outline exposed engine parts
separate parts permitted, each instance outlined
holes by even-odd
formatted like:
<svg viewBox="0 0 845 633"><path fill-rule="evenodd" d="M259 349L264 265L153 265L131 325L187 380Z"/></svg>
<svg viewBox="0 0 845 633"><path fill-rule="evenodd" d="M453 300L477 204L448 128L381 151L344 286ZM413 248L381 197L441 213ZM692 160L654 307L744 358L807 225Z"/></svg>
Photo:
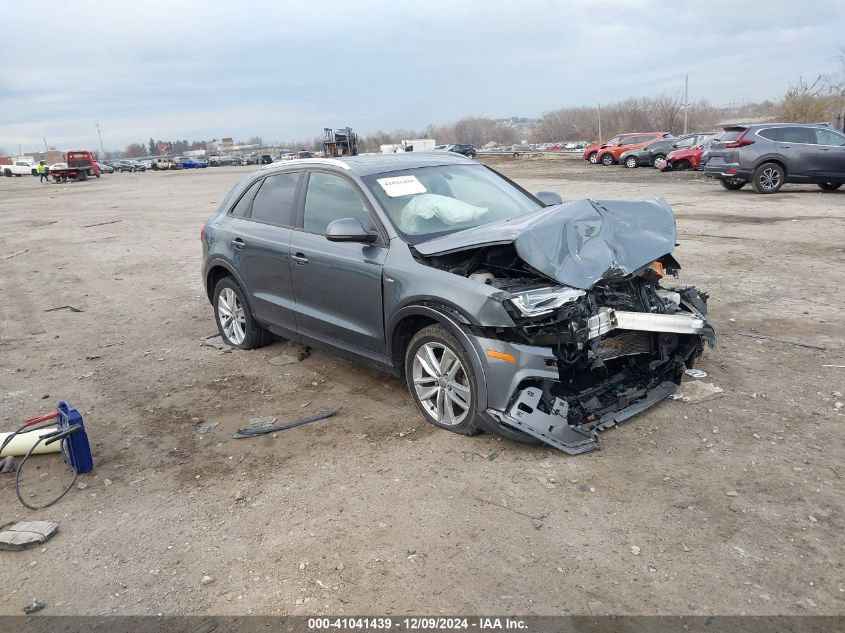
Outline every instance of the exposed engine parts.
<svg viewBox="0 0 845 633"><path fill-rule="evenodd" d="M621 278L610 274L587 290L564 286L533 269L518 256L511 243L422 258L426 263L503 291L504 304L515 325L511 328L477 328L479 335L512 343L549 348L549 360L557 367L558 380L526 378L513 393L506 411L487 411L500 422L573 454L597 448L596 434L649 407L672 393L686 369L692 367L706 344L715 347L715 332L706 319L707 295L691 287L663 287L660 282L668 275L677 276L680 265L668 254Z"/></svg>

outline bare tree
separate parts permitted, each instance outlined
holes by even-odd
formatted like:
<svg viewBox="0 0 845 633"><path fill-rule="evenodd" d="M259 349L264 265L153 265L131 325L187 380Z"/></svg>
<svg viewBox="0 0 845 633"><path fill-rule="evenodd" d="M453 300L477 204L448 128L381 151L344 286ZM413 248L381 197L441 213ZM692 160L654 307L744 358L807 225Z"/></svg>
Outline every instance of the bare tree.
<svg viewBox="0 0 845 633"><path fill-rule="evenodd" d="M801 77L795 84L791 84L777 110L778 117L785 121L804 122L817 122L834 120L840 112L842 96L842 89L837 83L837 79L826 75L820 75L811 83L807 83Z"/></svg>

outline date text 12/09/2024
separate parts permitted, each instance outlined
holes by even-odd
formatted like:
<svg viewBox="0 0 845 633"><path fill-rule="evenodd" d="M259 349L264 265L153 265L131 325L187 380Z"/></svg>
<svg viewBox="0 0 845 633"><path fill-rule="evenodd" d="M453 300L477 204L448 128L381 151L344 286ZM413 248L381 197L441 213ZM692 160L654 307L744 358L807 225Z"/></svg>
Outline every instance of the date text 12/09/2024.
<svg viewBox="0 0 845 633"><path fill-rule="evenodd" d="M308 618L308 629L316 631L323 630L414 630L473 630L523 630L527 628L526 622L520 618L480 617L475 618L459 617L410 617L395 619L387 617L321 617L323 618Z"/></svg>

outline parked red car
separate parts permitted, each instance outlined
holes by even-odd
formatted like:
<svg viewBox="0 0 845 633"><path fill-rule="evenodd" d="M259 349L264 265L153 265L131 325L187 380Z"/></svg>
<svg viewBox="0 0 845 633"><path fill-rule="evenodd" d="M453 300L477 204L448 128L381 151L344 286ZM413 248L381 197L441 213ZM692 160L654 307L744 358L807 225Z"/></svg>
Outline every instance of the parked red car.
<svg viewBox="0 0 845 633"><path fill-rule="evenodd" d="M667 156L663 164L659 167L660 171L668 171L697 170L701 168L701 159L706 147L716 135L710 135L703 142L691 148L681 149L670 152Z"/></svg>

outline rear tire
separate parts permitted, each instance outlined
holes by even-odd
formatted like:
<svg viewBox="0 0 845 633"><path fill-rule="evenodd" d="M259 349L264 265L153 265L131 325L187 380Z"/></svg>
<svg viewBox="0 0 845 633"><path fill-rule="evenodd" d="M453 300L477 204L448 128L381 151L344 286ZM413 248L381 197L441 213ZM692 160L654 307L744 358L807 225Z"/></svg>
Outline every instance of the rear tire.
<svg viewBox="0 0 845 633"><path fill-rule="evenodd" d="M752 180L752 184L756 193L769 194L779 191L784 183L786 175L784 169L776 163L764 163L755 170Z"/></svg>
<svg viewBox="0 0 845 633"><path fill-rule="evenodd" d="M443 326L436 324L421 329L410 341L405 358L405 375L409 390L420 413L431 424L460 435L474 435L478 433L476 408L477 398L477 378L464 346Z"/></svg>
<svg viewBox="0 0 845 633"><path fill-rule="evenodd" d="M824 192L833 192L839 189L842 185L842 183L833 183L827 182L829 183L819 183L818 185L820 189Z"/></svg>
<svg viewBox="0 0 845 633"><path fill-rule="evenodd" d="M600 161L602 165L607 166L611 166L615 164L615 160L612 154L606 153L600 157Z"/></svg>
<svg viewBox="0 0 845 633"><path fill-rule="evenodd" d="M724 189L733 191L741 189L747 182L743 180L737 180L719 179L719 183Z"/></svg>
<svg viewBox="0 0 845 633"><path fill-rule="evenodd" d="M215 318L221 338L229 345L241 349L252 349L269 345L273 340L273 335L257 323L245 298L244 292L232 276L227 276L220 280L215 287L213 295L213 302Z"/></svg>

